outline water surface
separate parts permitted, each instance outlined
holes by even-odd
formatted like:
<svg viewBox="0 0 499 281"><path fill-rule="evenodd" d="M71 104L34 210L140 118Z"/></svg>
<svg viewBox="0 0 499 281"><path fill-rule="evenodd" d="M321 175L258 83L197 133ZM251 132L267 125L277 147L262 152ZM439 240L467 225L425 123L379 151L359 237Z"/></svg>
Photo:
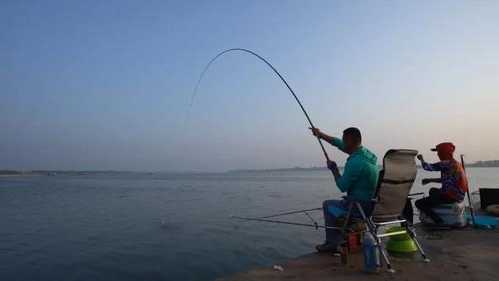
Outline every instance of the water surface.
<svg viewBox="0 0 499 281"><path fill-rule="evenodd" d="M288 258L311 252L315 244L322 242L323 232L309 228L261 223L240 222L229 218L230 215L256 216L297 209L319 207L323 200L339 196L328 171L287 171L283 172L180 175L154 174L101 174L97 175L6 177L0 178L0 280L121 280L211 280L217 277L258 266L272 265ZM472 187L499 187L499 168L469 168ZM414 191L427 190L418 184L419 180L426 172L420 171ZM305 222L309 220L303 216L297 216L290 219ZM319 212L316 219L322 221Z"/></svg>

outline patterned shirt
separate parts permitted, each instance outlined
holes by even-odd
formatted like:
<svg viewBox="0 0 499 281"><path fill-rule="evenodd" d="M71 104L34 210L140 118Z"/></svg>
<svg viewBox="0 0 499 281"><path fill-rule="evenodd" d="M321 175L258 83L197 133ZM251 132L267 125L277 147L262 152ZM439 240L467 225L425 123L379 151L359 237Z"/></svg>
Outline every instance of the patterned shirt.
<svg viewBox="0 0 499 281"><path fill-rule="evenodd" d="M441 173L442 187L441 191L449 197L449 198L457 200L459 202L463 201L465 194L468 190L468 182L464 170L462 166L459 162L454 159L450 160L444 160L433 164L422 162L422 166L424 170L431 171L440 171Z"/></svg>

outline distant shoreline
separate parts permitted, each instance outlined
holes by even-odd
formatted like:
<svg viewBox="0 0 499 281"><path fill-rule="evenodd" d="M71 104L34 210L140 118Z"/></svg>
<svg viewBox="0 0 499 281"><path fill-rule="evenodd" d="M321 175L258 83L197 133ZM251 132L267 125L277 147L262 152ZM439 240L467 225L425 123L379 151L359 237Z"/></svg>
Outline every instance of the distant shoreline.
<svg viewBox="0 0 499 281"><path fill-rule="evenodd" d="M277 172L298 171L316 171L329 170L325 167L314 167L306 168L300 167L296 167L294 168L288 168L266 169L240 169L230 170L226 172L229 173L242 173L263 172ZM465 167L476 168L499 168L499 162L495 165L491 165L483 164L477 162L465 165L467 166ZM417 165L418 169L419 169L423 168L419 165ZM340 169L344 168L341 165Z"/></svg>
<svg viewBox="0 0 499 281"><path fill-rule="evenodd" d="M487 161L479 161L472 163L466 166L473 167L499 167L499 160L491 160Z"/></svg>
<svg viewBox="0 0 499 281"><path fill-rule="evenodd" d="M254 172L274 172L297 171L310 171L329 170L325 167L311 167L307 168L299 167L296 167L292 168L288 168L266 169L240 169L230 170L226 172L231 173ZM499 166L499 160L489 160L487 161L477 161L472 163L466 164L466 167L490 168L498 168ZM416 167L421 168L420 164ZM339 167L342 168L344 167Z"/></svg>
<svg viewBox="0 0 499 281"><path fill-rule="evenodd" d="M0 170L0 177L5 178L5 177L28 176L45 176L68 175L77 175L79 176L101 174L131 174L135 173L140 174L191 174L213 174L213 172L151 172L143 171L144 172L133 171L100 170L84 170L80 171L74 170L34 170L30 171L14 170ZM294 167L290 168L260 169L235 169L226 171L220 173L245 173L268 172L282 172L305 171L324 171L329 170L325 167ZM499 168L499 160L492 160L488 161L479 161L465 165L468 167L481 168ZM417 168L421 168L419 164Z"/></svg>
<svg viewBox="0 0 499 281"><path fill-rule="evenodd" d="M45 176L68 175L78 175L103 174L114 174L133 173L137 173L137 172L123 171L107 171L105 170L101 171L95 170L97 171L88 171L84 170L80 171L74 170L37 170L29 171L7 170L0 170L0 177L4 177L27 176ZM149 173L147 172L139 172L140 173Z"/></svg>

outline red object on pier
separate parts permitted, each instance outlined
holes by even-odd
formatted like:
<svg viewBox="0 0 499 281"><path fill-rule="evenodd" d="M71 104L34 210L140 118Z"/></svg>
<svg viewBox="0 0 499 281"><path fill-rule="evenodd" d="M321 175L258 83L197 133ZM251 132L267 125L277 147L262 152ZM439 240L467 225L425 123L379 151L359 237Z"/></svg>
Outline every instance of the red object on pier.
<svg viewBox="0 0 499 281"><path fill-rule="evenodd" d="M347 234L347 244L349 251L349 252L354 253L360 252L361 248L361 233L359 232L351 232Z"/></svg>

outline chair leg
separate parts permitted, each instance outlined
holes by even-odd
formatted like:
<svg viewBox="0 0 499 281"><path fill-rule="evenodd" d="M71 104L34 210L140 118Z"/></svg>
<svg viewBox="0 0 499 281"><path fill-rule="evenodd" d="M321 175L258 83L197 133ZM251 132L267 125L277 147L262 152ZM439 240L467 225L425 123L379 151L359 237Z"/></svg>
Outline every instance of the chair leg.
<svg viewBox="0 0 499 281"><path fill-rule="evenodd" d="M387 271L391 273L395 273L395 270L393 269L387 253L385 249L384 243L383 243L382 239L376 236L375 235L377 242L379 251L383 261L384 261L387 267Z"/></svg>
<svg viewBox="0 0 499 281"><path fill-rule="evenodd" d="M378 250L380 257L380 261L379 268L383 267L383 262L386 264L388 272L393 273L396 271L393 269L384 245L382 238L378 237L377 234L378 229L371 220L368 220L370 227L369 226L369 231L376 241Z"/></svg>
<svg viewBox="0 0 499 281"><path fill-rule="evenodd" d="M409 235L412 239L416 245L417 248L421 255L424 260L424 262L430 262L430 260L425 253L416 237L416 233L415 232L412 228L406 227L407 231Z"/></svg>
<svg viewBox="0 0 499 281"><path fill-rule="evenodd" d="M375 239L377 244L378 250L384 262L386 263L387 267L387 271L391 273L394 273L395 271L392 267L384 246L382 239L377 236L377 227L370 217L369 219L366 215L360 204L356 201L356 206L360 213L362 218L365 222L367 225L368 230L374 238ZM380 267L382 266L381 261L380 259Z"/></svg>
<svg viewBox="0 0 499 281"><path fill-rule="evenodd" d="M382 246L380 246L380 251L384 261L385 262L387 267L387 271L391 273L395 273L395 271L392 266L387 254Z"/></svg>
<svg viewBox="0 0 499 281"><path fill-rule="evenodd" d="M368 227L371 231L373 235L376 233L375 228L376 228L374 224L374 223L371 222L370 218L367 217L361 205L357 202L355 202L356 206L356 207L360 213L363 220L367 225Z"/></svg>

